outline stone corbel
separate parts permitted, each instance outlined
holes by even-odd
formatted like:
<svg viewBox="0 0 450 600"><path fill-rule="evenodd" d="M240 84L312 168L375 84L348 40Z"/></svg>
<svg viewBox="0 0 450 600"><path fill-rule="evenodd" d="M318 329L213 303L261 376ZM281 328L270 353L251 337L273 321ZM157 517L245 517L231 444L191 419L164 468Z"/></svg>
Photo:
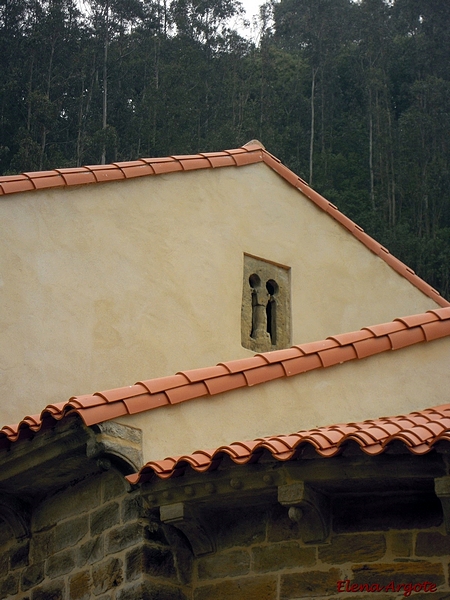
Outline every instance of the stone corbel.
<svg viewBox="0 0 450 600"><path fill-rule="evenodd" d="M111 421L98 424L91 428L95 434L87 443L86 452L88 458L97 459L97 465L104 470L108 470L109 466L113 463L126 475L137 472L143 463L142 450L142 431L138 429L127 426Z"/></svg>
<svg viewBox="0 0 450 600"><path fill-rule="evenodd" d="M325 541L329 534L330 513L329 502L328 498L322 494L314 490L309 486L303 482L293 484L278 486L278 500L280 504L288 508L288 515L290 519L298 524L300 528L302 540L306 543L321 542Z"/></svg>
<svg viewBox="0 0 450 600"><path fill-rule="evenodd" d="M450 532L450 476L446 476L434 479L435 487L435 492L441 503L443 512L445 530L448 535Z"/></svg>
<svg viewBox="0 0 450 600"><path fill-rule="evenodd" d="M184 534L189 542L195 556L206 554L214 551L213 537L206 522L201 519L200 515L183 502L173 504L160 506L160 518L163 523L174 526Z"/></svg>

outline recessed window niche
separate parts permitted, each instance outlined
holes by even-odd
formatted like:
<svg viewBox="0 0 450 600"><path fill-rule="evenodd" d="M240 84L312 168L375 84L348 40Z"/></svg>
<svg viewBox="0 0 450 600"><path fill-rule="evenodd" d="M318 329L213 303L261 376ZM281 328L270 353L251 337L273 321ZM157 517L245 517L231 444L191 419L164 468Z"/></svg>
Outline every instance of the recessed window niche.
<svg viewBox="0 0 450 600"><path fill-rule="evenodd" d="M256 352L267 351L289 347L290 343L290 269L250 255L244 254L243 294L242 299L241 322L241 340L242 346Z"/></svg>

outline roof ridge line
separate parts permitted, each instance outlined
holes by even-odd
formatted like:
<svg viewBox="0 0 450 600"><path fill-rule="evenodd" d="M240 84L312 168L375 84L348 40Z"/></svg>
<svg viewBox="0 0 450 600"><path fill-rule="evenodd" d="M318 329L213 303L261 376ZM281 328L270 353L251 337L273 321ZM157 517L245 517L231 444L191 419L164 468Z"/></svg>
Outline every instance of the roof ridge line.
<svg viewBox="0 0 450 600"><path fill-rule="evenodd" d="M396 319L387 323L365 327L358 331L334 335L320 341L296 345L286 349L256 354L251 357L219 363L215 366L182 371L174 375L141 381L133 385L70 398L67 402L49 404L39 415L27 416L16 425L6 425L0 431L0 444L8 444L41 429L44 423L59 420L70 414L78 414L87 426L125 416L206 396L210 396L279 379L368 357L390 350L395 350L450 336L450 306Z"/></svg>

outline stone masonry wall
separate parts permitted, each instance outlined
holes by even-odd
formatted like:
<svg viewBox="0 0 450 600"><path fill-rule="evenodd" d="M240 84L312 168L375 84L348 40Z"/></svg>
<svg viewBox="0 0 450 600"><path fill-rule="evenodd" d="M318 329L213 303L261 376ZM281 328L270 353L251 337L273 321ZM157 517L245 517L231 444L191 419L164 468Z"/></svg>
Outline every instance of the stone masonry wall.
<svg viewBox="0 0 450 600"><path fill-rule="evenodd" d="M333 533L327 543L312 545L300 542L298 525L289 520L286 509L276 505L269 512L265 509L243 509L238 512L223 513L217 536L218 552L201 557L196 561L193 578L193 600L297 600L310 598L319 599L360 600L365 597L377 600L393 600L410 596L416 599L442 600L450 598L449 575L450 541L441 528L345 533ZM408 584L418 586L424 582L430 582L426 587L409 589ZM389 587L376 592L376 585ZM401 583L407 586L394 592ZM338 593L338 581L343 582Z"/></svg>
<svg viewBox="0 0 450 600"><path fill-rule="evenodd" d="M33 508L31 520L31 534L29 539L16 540L6 522L0 520L0 598L19 600L141 600L146 598L171 599L184 598L175 560L164 536L143 516L139 490L128 492L123 475L112 469L97 476L69 487L51 497L45 498ZM191 576L184 573L181 578L185 582Z"/></svg>
<svg viewBox="0 0 450 600"><path fill-rule="evenodd" d="M176 528L159 523L157 510L147 511L139 489L128 491L122 474L112 469L67 488L36 503L32 513L30 539L16 540L5 521L0 521L0 599L31 600L302 600L308 599L357 600L368 597L377 600L395 600L406 597L435 600L450 599L449 572L450 536L445 536L442 525L423 525L424 517L417 514L417 527L354 531L339 527L324 544L304 544L301 540L299 526L288 518L286 508L279 505L224 508L213 513L216 549L214 553L194 558L186 539Z"/></svg>

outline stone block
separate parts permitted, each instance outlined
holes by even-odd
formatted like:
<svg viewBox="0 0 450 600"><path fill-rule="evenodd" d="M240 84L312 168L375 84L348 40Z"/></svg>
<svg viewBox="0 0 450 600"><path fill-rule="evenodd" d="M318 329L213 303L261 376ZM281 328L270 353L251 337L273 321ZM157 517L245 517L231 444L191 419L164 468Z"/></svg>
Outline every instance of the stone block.
<svg viewBox="0 0 450 600"><path fill-rule="evenodd" d="M221 512L216 521L217 527L216 539L218 548L222 549L235 546L246 546L264 542L265 541L266 519L267 521L266 511L259 507L242 507L239 509Z"/></svg>
<svg viewBox="0 0 450 600"><path fill-rule="evenodd" d="M54 528L54 549L56 552L65 548L68 548L77 544L88 534L88 516L83 514L82 516L63 522Z"/></svg>
<svg viewBox="0 0 450 600"><path fill-rule="evenodd" d="M105 505L93 512L90 516L90 532L93 537L112 527L120 523L119 505L116 501Z"/></svg>
<svg viewBox="0 0 450 600"><path fill-rule="evenodd" d="M301 540L300 528L299 525L288 517L288 509L285 507L278 504L273 509L268 523L267 538L268 542L278 542L290 540Z"/></svg>
<svg viewBox="0 0 450 600"><path fill-rule="evenodd" d="M258 576L248 578L229 580L219 582L212 585L206 585L196 588L194 592L194 600L265 600L277 600L277 581L275 576Z"/></svg>
<svg viewBox="0 0 450 600"><path fill-rule="evenodd" d="M10 566L11 570L29 565L28 556L29 558L29 542L26 542L12 548L10 552Z"/></svg>
<svg viewBox="0 0 450 600"><path fill-rule="evenodd" d="M31 600L65 600L65 588L64 581L58 580L37 588L33 589L31 596Z"/></svg>
<svg viewBox="0 0 450 600"><path fill-rule="evenodd" d="M114 499L117 499L125 494L128 485L122 474L112 469L107 472L103 474L102 479L103 495L102 499L104 503Z"/></svg>
<svg viewBox="0 0 450 600"><path fill-rule="evenodd" d="M88 480L69 487L50 498L47 498L35 509L33 521L33 531L40 531L48 528L52 525L55 525L64 519L82 514L99 506L101 502L101 488L97 478L89 478Z"/></svg>
<svg viewBox="0 0 450 600"><path fill-rule="evenodd" d="M55 552L55 541L54 528L40 533L36 533L31 537L30 552L30 563L36 563L44 560L53 553Z"/></svg>
<svg viewBox="0 0 450 600"><path fill-rule="evenodd" d="M127 496L123 499L122 503L121 514L122 518L122 522L125 523L131 520L136 520L143 516L143 505L142 498L139 494L135 493Z"/></svg>
<svg viewBox="0 0 450 600"><path fill-rule="evenodd" d="M351 535L338 535L331 538L331 543L326 545L319 546L318 553L319 559L325 563L332 564L340 564L352 561L374 561L383 557L386 552L386 543L384 535L380 534L355 534Z"/></svg>
<svg viewBox="0 0 450 600"><path fill-rule="evenodd" d="M394 556L404 557L408 557L412 555L413 542L412 539L412 533L404 532L391 532L389 537L390 547L392 552Z"/></svg>
<svg viewBox="0 0 450 600"><path fill-rule="evenodd" d="M69 596L70 600L89 600L90 596L91 586L91 577L89 571L82 571L70 577L69 582Z"/></svg>
<svg viewBox="0 0 450 600"><path fill-rule="evenodd" d="M14 535L11 528L10 527L6 522L7 521L0 520L0 547L4 547L9 541L14 539Z"/></svg>
<svg viewBox="0 0 450 600"><path fill-rule="evenodd" d="M93 564L103 559L104 555L104 541L103 536L101 536L90 539L78 548L77 565L81 567L87 564Z"/></svg>
<svg viewBox="0 0 450 600"><path fill-rule="evenodd" d="M32 565L28 567L22 572L21 581L21 590L25 591L34 587L40 583L44 578L44 563L40 562Z"/></svg>
<svg viewBox="0 0 450 600"><path fill-rule="evenodd" d="M16 596L18 592L19 586L19 573L10 574L5 577L0 583L0 598L4 599Z"/></svg>
<svg viewBox="0 0 450 600"><path fill-rule="evenodd" d="M428 581L438 586L445 583L445 579L442 563L432 563L419 560L416 561L388 563L366 564L356 565L352 566L353 576L352 580L356 583L377 583L380 585L389 585L391 581L397 581L400 583L420 583L424 581Z"/></svg>
<svg viewBox="0 0 450 600"><path fill-rule="evenodd" d="M144 531L143 526L139 523L132 522L123 526L115 528L107 534L106 543L106 555L118 552L142 541L143 539Z"/></svg>
<svg viewBox="0 0 450 600"><path fill-rule="evenodd" d="M177 575L172 552L169 548L153 545L144 545L129 552L126 557L126 577L127 581L135 579L141 574L145 573L154 577L168 578L173 580Z"/></svg>
<svg viewBox="0 0 450 600"><path fill-rule="evenodd" d="M448 556L450 553L450 536L445 536L437 532L421 532L417 534L416 543L416 551L415 549L416 556Z"/></svg>
<svg viewBox="0 0 450 600"><path fill-rule="evenodd" d="M301 546L297 541L291 541L283 543L273 544L266 546L255 547L252 551L253 561L253 570L261 572L265 572L284 569L284 568L307 567L313 566L316 562L316 548Z"/></svg>
<svg viewBox="0 0 450 600"><path fill-rule="evenodd" d="M323 597L332 595L336 593L336 583L340 578L340 570L333 568L328 571L310 571L299 573L286 574L281 576L280 596L280 600L296 599L306 597Z"/></svg>
<svg viewBox="0 0 450 600"><path fill-rule="evenodd" d="M123 577L122 561L116 558L111 558L93 567L92 571L93 587L94 594L98 595L116 587L122 583Z"/></svg>
<svg viewBox="0 0 450 600"><path fill-rule="evenodd" d="M245 550L231 550L200 558L197 562L197 570L199 579L210 579L228 577L233 577L247 574L250 569L250 554Z"/></svg>
<svg viewBox="0 0 450 600"><path fill-rule="evenodd" d="M191 595L186 595L180 587L165 585L160 582L156 582L148 580L128 586L118 591L116 598L119 600L187 600L191 598Z"/></svg>
<svg viewBox="0 0 450 600"><path fill-rule="evenodd" d="M46 575L51 578L53 578L69 573L75 566L75 551L71 549L69 550L65 550L51 556L47 559L46 568Z"/></svg>

